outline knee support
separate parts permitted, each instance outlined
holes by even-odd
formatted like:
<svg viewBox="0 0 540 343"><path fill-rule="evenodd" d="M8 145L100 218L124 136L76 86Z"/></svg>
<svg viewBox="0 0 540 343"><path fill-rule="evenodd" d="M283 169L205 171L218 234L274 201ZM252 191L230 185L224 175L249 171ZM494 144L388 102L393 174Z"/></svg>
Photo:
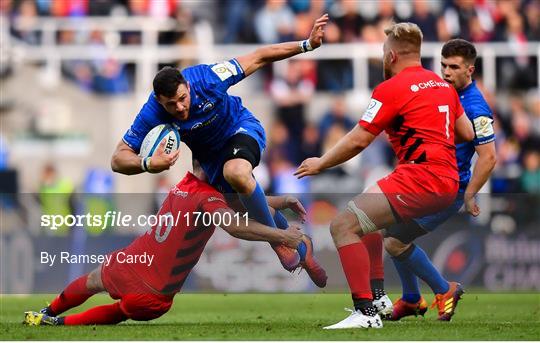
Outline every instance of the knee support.
<svg viewBox="0 0 540 343"><path fill-rule="evenodd" d="M361 230L364 234L368 234L372 232L377 231L377 227L364 211L358 208L354 201L350 200L347 206L347 210L348 210L354 214L355 214L359 222Z"/></svg>

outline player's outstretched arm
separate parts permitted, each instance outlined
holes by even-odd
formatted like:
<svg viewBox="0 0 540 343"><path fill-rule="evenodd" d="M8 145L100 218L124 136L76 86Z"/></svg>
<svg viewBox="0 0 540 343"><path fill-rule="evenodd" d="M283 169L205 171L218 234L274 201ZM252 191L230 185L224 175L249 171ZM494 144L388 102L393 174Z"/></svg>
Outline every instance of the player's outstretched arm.
<svg viewBox="0 0 540 343"><path fill-rule="evenodd" d="M334 147L318 159L317 157L305 159L294 174L296 176L300 178L311 175L315 175L326 169L336 166L345 162L357 155L362 151L374 140L376 136L367 131L361 126L357 124L346 136L342 137Z"/></svg>
<svg viewBox="0 0 540 343"><path fill-rule="evenodd" d="M478 158L473 170L471 178L465 192L464 199L466 210L472 215L477 217L480 213L480 209L476 203L474 196L477 194L489 178L496 163L496 155L495 142L491 142L485 144L476 146L476 151L478 155Z"/></svg>
<svg viewBox="0 0 540 343"><path fill-rule="evenodd" d="M246 77L250 75L259 69L270 63L288 58L301 53L313 50L322 45L322 41L324 34L324 28L329 19L328 14L325 14L315 21L315 22L309 38L303 41L297 42L288 42L269 45L258 49L247 55L241 56L236 58L244 71Z"/></svg>
<svg viewBox="0 0 540 343"><path fill-rule="evenodd" d="M141 157L130 147L122 140L118 144L111 158L111 167L114 172L129 175L135 175L144 172L141 162ZM162 171L167 170L173 165L174 165L179 156L180 149L168 154L165 153L165 149L166 140L163 139L155 153L147 162L147 171L153 173L158 173Z"/></svg>
<svg viewBox="0 0 540 343"><path fill-rule="evenodd" d="M472 124L469 118L464 114L457 118L455 125L455 143L461 143L468 142L472 141L475 137L475 135Z"/></svg>
<svg viewBox="0 0 540 343"><path fill-rule="evenodd" d="M240 239L252 241L263 241L275 244L283 244L295 250L302 241L302 237L303 235L298 226L292 225L285 230L277 230L252 220L246 221L242 219L240 220L232 220L229 225L221 225L222 228L231 235ZM234 215L234 211L230 209L219 209L215 212L221 212L222 216L224 212L229 212Z"/></svg>

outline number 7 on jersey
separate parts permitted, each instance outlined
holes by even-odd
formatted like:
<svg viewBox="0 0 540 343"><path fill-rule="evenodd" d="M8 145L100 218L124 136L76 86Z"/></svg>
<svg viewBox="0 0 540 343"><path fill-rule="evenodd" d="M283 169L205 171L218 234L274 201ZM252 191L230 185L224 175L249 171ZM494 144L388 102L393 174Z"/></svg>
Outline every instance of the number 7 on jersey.
<svg viewBox="0 0 540 343"><path fill-rule="evenodd" d="M446 131L446 138L448 139L450 138L449 131L449 125L450 115L449 106L447 105L442 105L438 106L439 113L445 113L446 117L445 129Z"/></svg>

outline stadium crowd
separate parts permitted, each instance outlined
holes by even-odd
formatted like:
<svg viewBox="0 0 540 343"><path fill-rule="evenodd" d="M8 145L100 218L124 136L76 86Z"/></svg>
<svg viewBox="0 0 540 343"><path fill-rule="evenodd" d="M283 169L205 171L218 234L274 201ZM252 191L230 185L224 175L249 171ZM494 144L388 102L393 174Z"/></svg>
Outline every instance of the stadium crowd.
<svg viewBox="0 0 540 343"><path fill-rule="evenodd" d="M497 94L492 94L483 85L480 58L475 77L495 115L498 161L491 183L493 193L519 192L540 193L540 99L538 95L537 56L531 58L518 53L530 41L540 41L540 0L480 0L412 1L282 0L253 1L245 0L214 1L86 0L2 0L0 4L0 12L10 18L10 34L29 44L40 44L41 32L32 28L31 22L39 17L122 16L145 16L176 19L175 30L159 34L158 44L190 44L196 42L192 24L203 19L209 21L214 31L216 43L232 44L245 43L275 43L283 41L304 39L309 33L313 19L328 11L332 19L325 33L325 43L383 42L384 38L383 28L393 21L411 21L419 25L427 42L442 42L458 36L474 43L493 42L508 42L518 52L515 57L497 59ZM351 60L296 60L289 63L285 75L272 75L271 69L264 72L265 90L270 95L275 109L273 125L267 129L268 145L264 164L272 178L268 186L273 191L304 192L310 186L292 177L292 171L305 157L317 155L329 148L353 126L362 110L348 106L347 93L353 86ZM64 30L58 33L58 44L87 44L96 49L96 60L63 62L62 68L64 75L85 89L104 94L124 93L132 90L134 67L101 54L100 50L110 38L103 31L77 32ZM368 181L374 166L390 166L394 163L390 146L380 138L361 160L332 171L343 180L360 176ZM309 121L308 105L318 92L332 93L333 103L319 122ZM381 60L374 60L370 63L369 84L372 88L382 80ZM140 44L141 32L122 32L117 44ZM7 153L0 151L0 157Z"/></svg>

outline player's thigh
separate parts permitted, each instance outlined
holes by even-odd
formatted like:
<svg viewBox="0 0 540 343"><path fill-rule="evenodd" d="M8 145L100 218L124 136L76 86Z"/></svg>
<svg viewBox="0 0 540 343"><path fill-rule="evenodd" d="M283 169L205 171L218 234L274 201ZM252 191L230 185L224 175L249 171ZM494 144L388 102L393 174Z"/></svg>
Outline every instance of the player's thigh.
<svg viewBox="0 0 540 343"><path fill-rule="evenodd" d="M245 162L247 162L251 168L249 170L250 173L259 163L261 158L261 148L259 142L251 136L247 134L236 134L229 139L219 153L223 159L225 171L225 166L230 166L239 167L247 169L247 166ZM227 163L230 161L235 161L231 163ZM244 163L239 162L244 160Z"/></svg>
<svg viewBox="0 0 540 343"><path fill-rule="evenodd" d="M378 230L385 228L397 222L394 212L387 198L378 185L377 184L370 187L365 191L352 199L353 204L349 203L349 210L354 205L358 209L362 211L370 220ZM363 234L367 234L370 232L363 232ZM355 212L353 207L351 212ZM369 230L373 232L377 230Z"/></svg>
<svg viewBox="0 0 540 343"><path fill-rule="evenodd" d="M146 321L158 318L168 312L173 302L172 297L150 293L131 293L129 294L123 295L120 301L120 307L122 311L128 318L140 321Z"/></svg>
<svg viewBox="0 0 540 343"><path fill-rule="evenodd" d="M96 292L100 292L105 291L105 288L103 284L101 272L102 268L101 264L100 266L91 271L88 275L86 285L88 289Z"/></svg>
<svg viewBox="0 0 540 343"><path fill-rule="evenodd" d="M347 209L339 213L332 222L331 227L331 233L335 243L338 247L344 245L353 243L359 240L362 236L381 229L396 222L393 212L388 201L377 185L375 185L367 190L363 193L353 198L347 205Z"/></svg>

